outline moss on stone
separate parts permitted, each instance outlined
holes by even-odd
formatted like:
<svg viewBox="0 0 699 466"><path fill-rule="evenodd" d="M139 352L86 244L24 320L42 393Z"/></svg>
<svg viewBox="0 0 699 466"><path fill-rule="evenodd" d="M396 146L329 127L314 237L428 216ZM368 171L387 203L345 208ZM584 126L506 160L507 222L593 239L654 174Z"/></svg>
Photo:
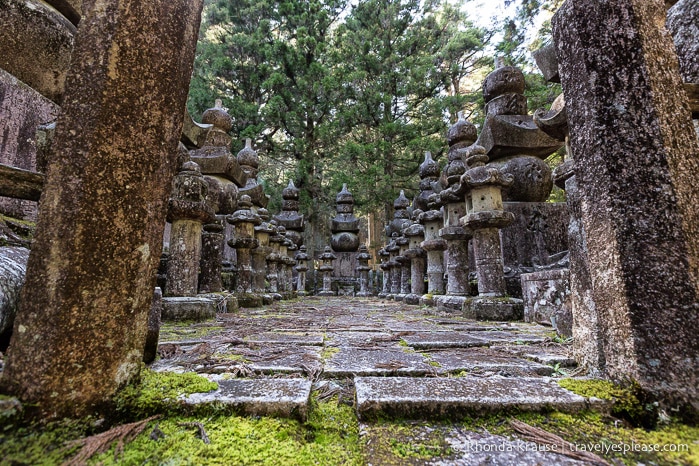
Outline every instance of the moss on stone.
<svg viewBox="0 0 699 466"><path fill-rule="evenodd" d="M181 411L182 406L179 402L184 396L196 393L205 393L218 389L218 384L194 373L155 372L147 369L142 371L140 381L124 388L118 395L116 401L117 411L125 417L139 419L155 414L168 413L175 413Z"/></svg>
<svg viewBox="0 0 699 466"><path fill-rule="evenodd" d="M384 420L365 426L365 458L366 464L372 464L391 465L422 464L427 460L448 460L454 452L445 439L443 424L436 425L431 423L394 420Z"/></svg>
<svg viewBox="0 0 699 466"><path fill-rule="evenodd" d="M160 329L159 338L161 342L168 341L178 341L203 338L217 332L224 330L223 326L189 321L181 321L177 322L162 322Z"/></svg>
<svg viewBox="0 0 699 466"><path fill-rule="evenodd" d="M321 355L321 360L324 362L330 359L336 354L340 352L340 349L337 347L327 346L322 350Z"/></svg>
<svg viewBox="0 0 699 466"><path fill-rule="evenodd" d="M585 397L595 397L600 399L614 401L610 414L628 421L632 424L649 428L654 427L657 420L657 407L654 403L647 401L639 387L633 384L623 387L606 380L566 379L557 381L561 387Z"/></svg>

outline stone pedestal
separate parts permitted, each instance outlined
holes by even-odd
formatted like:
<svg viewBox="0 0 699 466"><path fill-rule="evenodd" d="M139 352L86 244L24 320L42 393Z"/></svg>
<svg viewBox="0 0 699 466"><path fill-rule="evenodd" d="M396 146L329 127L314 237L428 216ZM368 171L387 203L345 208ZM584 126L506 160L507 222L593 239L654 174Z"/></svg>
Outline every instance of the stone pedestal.
<svg viewBox="0 0 699 466"><path fill-rule="evenodd" d="M507 294L512 297L523 298L520 278L521 274L534 272L538 266L548 266L562 259L568 249L568 241L567 228L571 214L566 203L510 202L504 202L504 211L514 214L514 222L500 230Z"/></svg>
<svg viewBox="0 0 699 466"><path fill-rule="evenodd" d="M267 258L267 280L269 284L269 292L272 296L274 300L282 300L282 295L278 292L280 291L279 284L279 265L281 260L280 251L281 243L285 241L284 237L278 233L276 221L272 220L271 224L274 231L270 239L271 250Z"/></svg>
<svg viewBox="0 0 699 466"><path fill-rule="evenodd" d="M593 297L603 335L607 372L613 380L633 380L667 407L675 407L686 416L699 416L699 310L699 215L695 177L699 170L699 144L693 127L671 38L663 28L665 8L661 0L568 0L554 16L553 29L570 130L570 145L574 156L576 179L581 194L582 217L589 258Z"/></svg>
<svg viewBox="0 0 699 466"><path fill-rule="evenodd" d="M553 326L559 335L566 337L573 337L572 331L573 319L570 298L569 269L555 269L523 274L521 276L524 306L524 321L541 323Z"/></svg>
<svg viewBox="0 0 699 466"><path fill-rule="evenodd" d="M409 247L409 240L405 236L401 236L396 239L396 243L399 249L395 259L398 265L396 267L399 277L399 286L398 293L394 295L393 299L397 301L403 301L406 295L410 294L410 259L405 255Z"/></svg>

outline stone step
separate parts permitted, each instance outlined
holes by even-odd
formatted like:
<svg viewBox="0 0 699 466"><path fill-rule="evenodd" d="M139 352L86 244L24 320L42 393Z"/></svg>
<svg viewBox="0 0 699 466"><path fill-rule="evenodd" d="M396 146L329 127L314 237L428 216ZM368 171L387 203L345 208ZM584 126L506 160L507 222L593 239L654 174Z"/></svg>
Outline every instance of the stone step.
<svg viewBox="0 0 699 466"><path fill-rule="evenodd" d="M381 417L394 417L418 419L464 418L470 415L480 415L503 411L538 411L557 410L565 412L575 412L587 409L605 409L609 403L599 399L582 397L560 387L555 379L544 377L494 377L431 378L383 377L355 377L355 383L357 402L357 412L360 419L369 420Z"/></svg>
<svg viewBox="0 0 699 466"><path fill-rule="evenodd" d="M184 399L185 403L196 406L211 404L227 407L240 414L246 415L290 417L305 421L307 417L310 394L312 383L307 379L232 379L226 380L220 377L209 376L210 379L215 381L220 385L217 390L207 393L197 393L190 395Z"/></svg>

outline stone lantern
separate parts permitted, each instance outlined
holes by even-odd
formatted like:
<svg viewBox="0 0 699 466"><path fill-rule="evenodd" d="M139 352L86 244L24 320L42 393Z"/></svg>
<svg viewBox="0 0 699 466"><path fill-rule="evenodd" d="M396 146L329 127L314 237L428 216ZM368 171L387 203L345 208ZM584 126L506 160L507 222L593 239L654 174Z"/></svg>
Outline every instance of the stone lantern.
<svg viewBox="0 0 699 466"><path fill-rule="evenodd" d="M421 245L424 239L424 226L417 223L417 219L422 212L418 208L413 214L416 221L406 229L404 234L408 238L409 242L405 255L410 261L410 292L405 296L404 301L407 304L419 304L424 291L425 258L426 254Z"/></svg>
<svg viewBox="0 0 699 466"><path fill-rule="evenodd" d="M279 292L279 273L280 251L280 244L286 239L278 233L278 227L276 221L272 220L270 224L273 230L272 236L270 238L271 251L267 257L267 279L269 283L269 290L274 300L281 300L282 296Z"/></svg>
<svg viewBox="0 0 699 466"><path fill-rule="evenodd" d="M461 178L462 189L468 189L467 206L468 214L461 219L461 223L473 232L473 245L478 283L479 296L468 300L464 306L466 317L491 320L511 320L521 318L523 306L520 299L506 297L506 291L499 229L508 225L514 221L514 213L504 211L501 190L513 182L513 176L502 172L496 168L484 165L488 160L485 149L479 146L470 146L466 152L469 169Z"/></svg>
<svg viewBox="0 0 699 466"><path fill-rule="evenodd" d="M214 213L205 200L208 188L199 167L196 163L189 161L184 163L173 182L172 194L168 206L168 221L172 223L170 239L169 258L167 265L166 296L196 296L198 288L198 277L201 255L201 235L203 223L209 224L215 221Z"/></svg>
<svg viewBox="0 0 699 466"><path fill-rule="evenodd" d="M227 222L235 226L235 238L228 241L229 245L235 248L237 256L238 276L236 291L238 298L239 304L244 307L259 307L262 303L262 297L253 294L253 283L252 250L258 247L258 242L254 236L254 226L261 224L261 219L256 213L251 210L252 206L251 198L247 195L242 195L239 201L239 210L226 217Z"/></svg>
<svg viewBox="0 0 699 466"><path fill-rule="evenodd" d="M368 252L366 245L362 244L359 248L359 253L357 257L358 265L356 270L359 278L359 291L357 294L358 297L368 297L372 295L368 288L368 274L371 268L368 263L372 256Z"/></svg>
<svg viewBox="0 0 699 466"><path fill-rule="evenodd" d="M270 218L269 212L264 208L259 208L257 213L261 219L261 223L254 228L255 238L258 242L258 247L252 250L253 284L253 292L261 295L265 304L269 304L274 300L271 295L266 293L266 288L265 283L267 279L268 270L267 263L267 258L271 252L270 241L270 236L276 232L269 222Z"/></svg>
<svg viewBox="0 0 699 466"><path fill-rule="evenodd" d="M399 293L393 297L397 301L403 301L406 295L410 294L410 260L407 255L407 252L409 248L409 240L404 234L396 239L396 245L400 248L395 259L398 264L400 278L399 285L400 283Z"/></svg>
<svg viewBox="0 0 699 466"><path fill-rule="evenodd" d="M331 288L332 286L332 282L333 262L336 258L330 246L326 246L323 254L319 257L322 262L318 270L322 273L323 288L319 295L320 296L334 296L334 293Z"/></svg>
<svg viewBox="0 0 699 466"><path fill-rule="evenodd" d="M307 249L305 245L301 245L295 257L296 261L297 281L297 292L299 296L305 296L309 293L306 292L306 273L308 269L308 260Z"/></svg>
<svg viewBox="0 0 699 466"><path fill-rule="evenodd" d="M381 298L386 298L390 293L391 274L390 268L388 265L390 254L385 248L381 248L378 252L381 259L380 267L383 272L382 291L377 295Z"/></svg>

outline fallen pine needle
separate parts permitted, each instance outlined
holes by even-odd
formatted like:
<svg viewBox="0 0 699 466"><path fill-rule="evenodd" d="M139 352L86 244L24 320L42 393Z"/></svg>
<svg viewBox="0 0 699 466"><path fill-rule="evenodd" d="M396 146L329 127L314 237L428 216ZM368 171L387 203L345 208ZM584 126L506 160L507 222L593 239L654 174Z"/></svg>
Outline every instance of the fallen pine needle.
<svg viewBox="0 0 699 466"><path fill-rule="evenodd" d="M554 447L552 450L560 454L596 465L609 466L608 462L602 458L590 452L584 451L578 451L573 444L556 435L544 430L514 419L509 422L513 429L525 439L543 446Z"/></svg>
<svg viewBox="0 0 699 466"><path fill-rule="evenodd" d="M110 448L114 441L119 441L115 451L115 455L120 454L123 450L124 445L132 440L141 433L149 422L162 416L155 415L141 421L122 425L113 428L105 432L88 437L72 441L67 443L65 447L82 446L81 450L73 457L62 464L62 466L80 466L85 465L90 458L95 455L106 452Z"/></svg>

